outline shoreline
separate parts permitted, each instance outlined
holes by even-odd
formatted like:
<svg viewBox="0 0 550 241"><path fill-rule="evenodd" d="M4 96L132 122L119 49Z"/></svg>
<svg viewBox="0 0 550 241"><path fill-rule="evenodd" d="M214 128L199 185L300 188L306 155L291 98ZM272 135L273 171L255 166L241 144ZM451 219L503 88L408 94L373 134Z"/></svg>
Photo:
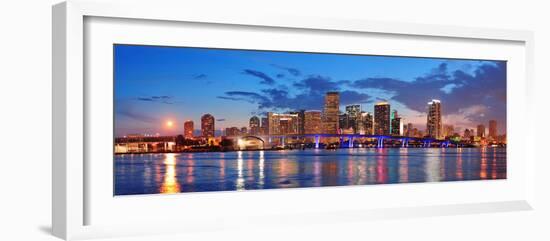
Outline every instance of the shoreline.
<svg viewBox="0 0 550 241"><path fill-rule="evenodd" d="M300 148L288 149L257 149L235 150L227 150L223 151L217 150L190 151L177 151L155 152L138 152L118 153L114 153L114 155L143 154L171 154L192 153L217 153L236 152L243 151L241 152L262 151L291 151L295 150L299 151L308 150L324 150L335 151L341 149L427 149L429 148L434 149L438 149L465 148L469 149L484 148L502 148L506 149L506 146L501 146L493 147L487 146L483 147L479 146L480 147L472 146L467 146L463 147L405 147L407 148L399 147L385 147L381 148L373 147L349 148L343 148L327 149L321 148L317 149L313 148L299 149Z"/></svg>

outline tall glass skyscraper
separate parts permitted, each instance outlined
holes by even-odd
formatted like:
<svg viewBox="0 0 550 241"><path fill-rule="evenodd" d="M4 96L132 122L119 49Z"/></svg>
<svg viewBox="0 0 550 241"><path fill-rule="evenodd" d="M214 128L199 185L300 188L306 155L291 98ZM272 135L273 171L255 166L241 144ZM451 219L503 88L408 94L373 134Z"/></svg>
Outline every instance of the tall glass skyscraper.
<svg viewBox="0 0 550 241"><path fill-rule="evenodd" d="M377 135L390 135L390 104L387 102L380 102L375 104L374 109L374 134Z"/></svg>
<svg viewBox="0 0 550 241"><path fill-rule="evenodd" d="M433 138L440 139L442 138L442 121L441 114L442 116L441 107L441 102L438 100L433 99L435 100L428 102L427 128L426 130L428 136Z"/></svg>
<svg viewBox="0 0 550 241"><path fill-rule="evenodd" d="M323 121L323 132L326 134L338 134L339 124L339 92L327 92L325 98L324 106Z"/></svg>
<svg viewBox="0 0 550 241"><path fill-rule="evenodd" d="M211 138L215 136L215 121L214 117L210 114L206 114L201 117L201 128L202 136L206 138Z"/></svg>
<svg viewBox="0 0 550 241"><path fill-rule="evenodd" d="M194 122L191 120L189 120L184 122L184 137L187 138L193 138L194 136Z"/></svg>

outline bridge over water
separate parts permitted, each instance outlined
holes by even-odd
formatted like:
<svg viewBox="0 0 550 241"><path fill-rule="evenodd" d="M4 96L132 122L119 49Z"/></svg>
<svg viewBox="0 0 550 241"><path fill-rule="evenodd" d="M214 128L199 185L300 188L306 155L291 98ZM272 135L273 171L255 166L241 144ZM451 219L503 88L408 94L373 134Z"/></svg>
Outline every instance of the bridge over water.
<svg viewBox="0 0 550 241"><path fill-rule="evenodd" d="M294 139L301 138L313 138L315 143L315 148L319 148L320 144L321 138L339 138L341 144L345 142L344 140L347 139L348 145L350 147L352 147L355 140L365 138L372 139L376 139L377 141L376 147L383 148L385 140L395 140L400 141L402 147L409 147L409 142L414 141L420 143L422 143L422 147L431 147L432 143L436 143L441 147L448 147L451 141L447 140L443 140L432 138L426 138L412 137L402 136L380 135L349 134L287 134L283 135L250 135L239 137L244 139L247 138L252 138L261 140L264 143L271 143L275 140L278 140L282 143L287 143L284 141L288 138Z"/></svg>

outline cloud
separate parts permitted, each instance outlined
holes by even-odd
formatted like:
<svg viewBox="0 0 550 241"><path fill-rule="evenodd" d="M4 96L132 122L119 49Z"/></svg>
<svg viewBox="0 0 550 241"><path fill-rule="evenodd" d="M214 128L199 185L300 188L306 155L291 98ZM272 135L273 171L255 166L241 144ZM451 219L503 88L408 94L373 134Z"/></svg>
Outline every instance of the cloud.
<svg viewBox="0 0 550 241"><path fill-rule="evenodd" d="M205 74L195 74L197 75L193 75L193 79L198 79L196 80L203 79L207 78L207 75Z"/></svg>
<svg viewBox="0 0 550 241"><path fill-rule="evenodd" d="M281 85L276 87L262 89L258 92L253 92L233 91L225 92L225 96L220 96L217 98L235 101L242 101L257 104L258 114L267 110L279 110L284 111L289 110L312 109L322 109L326 92L333 91L340 91L340 101L342 104L365 103L372 97L367 94L351 90L341 91L340 84L331 80L330 78L317 75L312 75L293 83L294 89L297 93L291 94L286 86Z"/></svg>
<svg viewBox="0 0 550 241"><path fill-rule="evenodd" d="M275 76L278 78L283 78L286 76L284 74L280 73Z"/></svg>
<svg viewBox="0 0 550 241"><path fill-rule="evenodd" d="M297 77L301 75L301 71L295 68L287 67L279 65L273 64L274 65L271 65L275 67L286 71L293 76Z"/></svg>
<svg viewBox="0 0 550 241"><path fill-rule="evenodd" d="M223 118L221 119L216 119L217 122L222 122L227 120Z"/></svg>
<svg viewBox="0 0 550 241"><path fill-rule="evenodd" d="M275 84L275 80L264 73L259 71L249 69L245 69L244 71L243 69L243 74L244 74L256 77L261 79L260 83L268 85L272 85Z"/></svg>
<svg viewBox="0 0 550 241"><path fill-rule="evenodd" d="M457 113L449 114L445 115L442 117L445 122L453 123L454 125L467 128L472 128L476 127L479 122L479 118L484 118L486 114L489 109L487 106L481 105L473 105L468 107L459 109Z"/></svg>
<svg viewBox="0 0 550 241"><path fill-rule="evenodd" d="M166 104L173 104L173 97L164 95L160 96L151 96L141 97L137 97L136 100L141 101L150 102L154 102Z"/></svg>
<svg viewBox="0 0 550 241"><path fill-rule="evenodd" d="M336 91L340 89L338 82L334 82L328 77L317 75L311 75L306 78L294 83L293 86L307 92L314 93L323 93L330 91Z"/></svg>
<svg viewBox="0 0 550 241"><path fill-rule="evenodd" d="M498 111L505 111L506 89L506 66L504 62L495 62L498 64L483 64L477 67L472 74L459 70L449 73L446 64L442 64L425 75L416 78L409 82L401 80L389 78L368 78L355 81L351 84L353 87L363 89L380 89L393 92L392 99L401 102L409 108L421 112L425 112L426 108L426 103L431 99L441 99L446 113L458 113L460 109L481 104L498 107ZM494 115L501 116L496 110L492 111Z"/></svg>

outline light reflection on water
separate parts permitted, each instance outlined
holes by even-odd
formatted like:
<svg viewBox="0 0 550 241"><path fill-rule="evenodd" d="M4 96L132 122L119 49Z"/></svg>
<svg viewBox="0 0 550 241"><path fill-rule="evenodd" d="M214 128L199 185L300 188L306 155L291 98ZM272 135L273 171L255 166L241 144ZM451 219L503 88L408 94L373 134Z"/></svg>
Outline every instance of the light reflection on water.
<svg viewBox="0 0 550 241"><path fill-rule="evenodd" d="M240 190L353 185L470 180L491 179L506 179L506 150L501 148L388 148L382 149L297 150L271 151L250 151L207 153L158 154L120 155L115 156L115 195L165 193Z"/></svg>

